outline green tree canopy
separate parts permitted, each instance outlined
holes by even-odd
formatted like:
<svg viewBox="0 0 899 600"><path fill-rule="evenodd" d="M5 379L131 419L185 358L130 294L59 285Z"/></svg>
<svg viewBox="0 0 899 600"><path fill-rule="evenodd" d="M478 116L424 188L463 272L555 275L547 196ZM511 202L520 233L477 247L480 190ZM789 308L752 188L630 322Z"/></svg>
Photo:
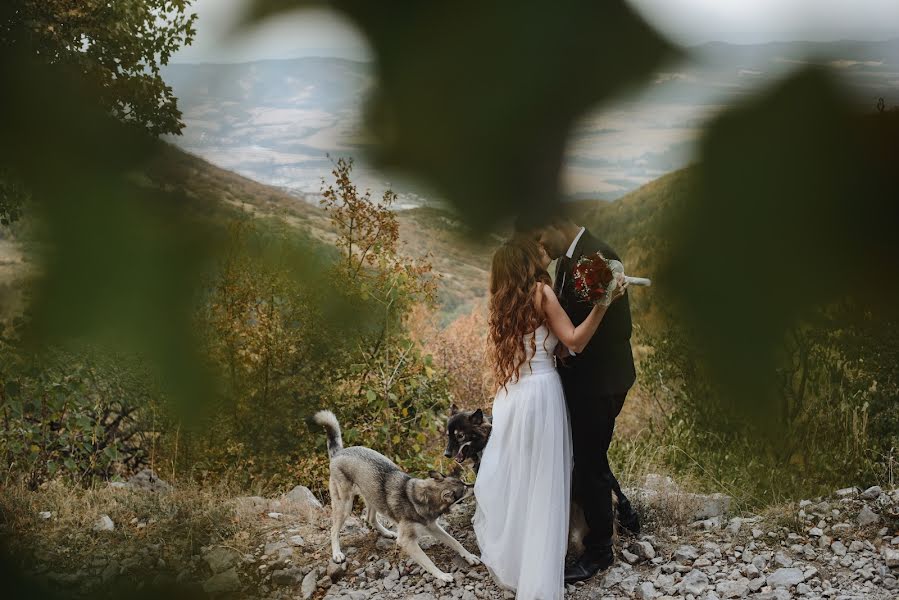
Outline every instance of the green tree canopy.
<svg viewBox="0 0 899 600"><path fill-rule="evenodd" d="M51 64L72 66L91 85L96 86L98 101L114 115L124 121L144 128L152 134L179 134L184 125L172 90L162 79L160 70L180 47L190 44L196 32L194 26L196 15L188 12L192 0L78 0L6 0L0 12L0 44L8 49L21 44Z"/></svg>

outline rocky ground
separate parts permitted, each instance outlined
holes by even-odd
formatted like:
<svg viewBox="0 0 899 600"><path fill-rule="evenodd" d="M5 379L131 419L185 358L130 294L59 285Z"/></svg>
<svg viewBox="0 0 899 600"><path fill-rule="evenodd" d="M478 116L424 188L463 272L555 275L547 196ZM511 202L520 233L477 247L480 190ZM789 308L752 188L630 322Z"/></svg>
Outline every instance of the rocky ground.
<svg viewBox="0 0 899 600"><path fill-rule="evenodd" d="M862 491L850 488L761 515L729 515L730 499L723 495L703 496L681 492L671 479L651 476L630 494L647 520L645 531L640 537L620 537L616 546L620 562L593 580L566 588L567 599L627 598L750 599L824 598L833 599L899 599L899 489L888 491L875 487ZM97 551L74 572L64 573L42 566L35 571L72 591L94 592L141 569L154 575L148 585L180 583L213 597L358 600L437 600L515 597L495 586L484 566L472 567L428 537L421 545L439 567L453 574L454 584L438 582L397 551L394 541L381 538L357 517L350 517L341 535L347 562L339 566L330 561L328 510L305 488L299 487L279 498L244 497L228 501L235 522L252 525L252 536L239 527L233 538L199 548L195 555L180 562L154 557L162 549L141 547L135 558ZM474 504L469 501L446 516L444 525L467 549L478 551L470 524ZM107 515L97 517L90 535L101 537L141 523L117 524ZM131 488L146 494L171 493L166 487L137 482Z"/></svg>

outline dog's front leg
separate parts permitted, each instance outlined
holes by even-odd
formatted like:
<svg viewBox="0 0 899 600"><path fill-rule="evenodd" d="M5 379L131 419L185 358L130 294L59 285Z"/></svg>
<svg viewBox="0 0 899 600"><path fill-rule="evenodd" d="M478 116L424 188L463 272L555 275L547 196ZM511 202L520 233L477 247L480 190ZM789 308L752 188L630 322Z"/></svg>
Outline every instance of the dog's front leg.
<svg viewBox="0 0 899 600"><path fill-rule="evenodd" d="M480 558L470 552L458 541L448 533L435 521L428 527L428 531L439 541L456 552L471 566L477 565L481 563Z"/></svg>
<svg viewBox="0 0 899 600"><path fill-rule="evenodd" d="M424 552L418 544L416 531L414 530L414 526L403 526L401 523L397 530L399 534L397 544L416 562L424 569L438 580L450 584L453 580L452 576L440 570Z"/></svg>

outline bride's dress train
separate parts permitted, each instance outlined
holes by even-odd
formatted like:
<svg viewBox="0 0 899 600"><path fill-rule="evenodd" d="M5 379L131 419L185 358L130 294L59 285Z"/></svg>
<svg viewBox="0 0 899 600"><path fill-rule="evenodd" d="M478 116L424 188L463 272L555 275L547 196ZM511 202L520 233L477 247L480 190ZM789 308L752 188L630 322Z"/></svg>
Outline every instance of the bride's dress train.
<svg viewBox="0 0 899 600"><path fill-rule="evenodd" d="M474 490L478 502L473 522L483 562L500 585L517 591L516 598L520 600L554 600L563 598L564 557L567 549L572 459L570 429L562 385L554 364L553 351L558 339L543 325L535 331L536 351L530 363L522 366L519 381L500 390L494 400L491 436L484 451Z"/></svg>

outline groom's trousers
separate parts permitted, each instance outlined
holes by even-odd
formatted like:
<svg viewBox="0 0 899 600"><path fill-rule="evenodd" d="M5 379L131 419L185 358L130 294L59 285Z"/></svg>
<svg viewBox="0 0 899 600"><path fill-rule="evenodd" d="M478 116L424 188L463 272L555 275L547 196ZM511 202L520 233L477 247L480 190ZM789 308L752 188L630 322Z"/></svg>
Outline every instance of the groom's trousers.
<svg viewBox="0 0 899 600"><path fill-rule="evenodd" d="M614 515L612 492L616 493L620 508L627 506L628 500L621 491L620 486L611 469L607 454L612 438L616 418L622 409L627 393L607 395L598 395L587 387L568 381L565 390L568 401L572 432L574 456L573 491L576 500L583 510L590 531L584 540L585 553L597 555L608 550L612 543Z"/></svg>

